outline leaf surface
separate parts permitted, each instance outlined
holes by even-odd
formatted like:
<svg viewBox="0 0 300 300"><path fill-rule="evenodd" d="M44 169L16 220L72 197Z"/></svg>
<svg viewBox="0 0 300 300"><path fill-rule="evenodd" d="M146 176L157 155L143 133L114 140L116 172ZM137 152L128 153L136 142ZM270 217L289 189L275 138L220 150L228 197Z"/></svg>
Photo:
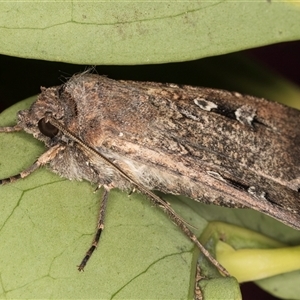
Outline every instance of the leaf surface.
<svg viewBox="0 0 300 300"><path fill-rule="evenodd" d="M299 39L300 6L291 1L267 1L263 0L235 1L145 1L132 2L122 1L34 1L26 2L22 1L0 2L0 53L14 56L91 65L108 64L144 64L183 61L227 53L274 43Z"/></svg>

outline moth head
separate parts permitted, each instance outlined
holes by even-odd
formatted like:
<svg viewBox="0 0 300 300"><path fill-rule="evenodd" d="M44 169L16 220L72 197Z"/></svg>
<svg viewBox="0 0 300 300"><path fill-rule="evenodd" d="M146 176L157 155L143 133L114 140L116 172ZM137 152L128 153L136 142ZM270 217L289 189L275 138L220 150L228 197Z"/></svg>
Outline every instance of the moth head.
<svg viewBox="0 0 300 300"><path fill-rule="evenodd" d="M41 88L41 93L36 100L31 106L28 110L23 110L18 112L18 125L23 128L24 131L33 135L34 137L43 142L48 146L53 146L54 141L53 138L58 137L55 139L59 138L60 134L59 130L49 122L47 120L46 116L50 114L54 118L57 120L68 121L64 118L66 114L65 106L61 98L61 87L52 87L50 88Z"/></svg>

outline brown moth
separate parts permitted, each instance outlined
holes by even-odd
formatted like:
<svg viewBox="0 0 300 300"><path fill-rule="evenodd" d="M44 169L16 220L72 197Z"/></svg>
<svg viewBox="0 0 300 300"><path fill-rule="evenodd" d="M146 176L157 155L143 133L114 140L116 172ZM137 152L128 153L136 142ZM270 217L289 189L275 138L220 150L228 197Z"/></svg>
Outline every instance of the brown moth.
<svg viewBox="0 0 300 300"><path fill-rule="evenodd" d="M1 185L27 176L41 166L46 165L54 172L69 179L78 180L83 179L105 188L101 206L97 232L91 246L78 268L83 270L99 241L104 225L104 216L110 188L118 188L124 190L136 189L147 195L152 202L164 210L169 216L223 274L230 275L209 253L201 244L189 228L188 224L180 218L168 203L153 193L152 189L177 195L183 195L200 202L238 208L251 208L267 214L296 229L300 229L300 125L300 111L259 98L221 90L172 84L166 84L150 82L118 81L94 74L83 73L74 76L68 81L60 86L42 89L41 93L29 109L18 112L18 123L13 127L1 127L0 132L26 131L45 144L48 149L33 165L19 174L0 181Z"/></svg>

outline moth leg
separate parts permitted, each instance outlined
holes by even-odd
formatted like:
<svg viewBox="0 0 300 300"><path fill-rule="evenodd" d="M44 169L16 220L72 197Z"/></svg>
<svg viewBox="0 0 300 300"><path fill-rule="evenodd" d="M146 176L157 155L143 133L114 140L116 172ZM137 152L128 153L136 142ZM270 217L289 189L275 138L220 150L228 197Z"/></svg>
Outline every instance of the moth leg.
<svg viewBox="0 0 300 300"><path fill-rule="evenodd" d="M23 130L19 125L16 125L12 127L0 127L0 133L6 133L15 132Z"/></svg>
<svg viewBox="0 0 300 300"><path fill-rule="evenodd" d="M89 249L78 267L79 272L80 271L84 271L84 268L92 255L95 249L96 249L100 239L101 234L104 228L104 223L105 215L107 204L108 199L109 189L108 187L104 187L104 192L100 208L98 221L97 226L97 231L91 246Z"/></svg>
<svg viewBox="0 0 300 300"><path fill-rule="evenodd" d="M203 297L202 292L199 286L199 283L202 278L201 273L200 267L198 262L197 262L195 278L194 295L194 300L203 300Z"/></svg>
<svg viewBox="0 0 300 300"><path fill-rule="evenodd" d="M40 167L46 164L55 158L55 157L58 153L59 152L65 148L65 147L60 145L56 145L48 150L39 157L30 167L15 175L7 178L1 179L0 180L0 185L3 185L9 183L15 182L16 180L24 178L28 176ZM6 127L9 128L11 127Z"/></svg>

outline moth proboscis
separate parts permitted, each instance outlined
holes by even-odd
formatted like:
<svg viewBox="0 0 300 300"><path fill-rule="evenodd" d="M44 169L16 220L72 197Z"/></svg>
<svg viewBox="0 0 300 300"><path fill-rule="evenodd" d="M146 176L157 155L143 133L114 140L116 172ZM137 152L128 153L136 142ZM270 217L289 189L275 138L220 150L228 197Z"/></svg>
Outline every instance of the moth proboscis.
<svg viewBox="0 0 300 300"><path fill-rule="evenodd" d="M13 127L1 127L0 132L26 131L45 144L48 150L38 158L34 164L19 174L0 181L4 184L27 176L41 166L48 165L51 170L68 179L80 180L84 179L104 188L97 231L92 244L78 268L83 270L99 241L104 225L104 219L109 190L116 187L125 190L136 189L148 196L151 201L165 211L169 216L212 263L225 275L229 275L225 268L220 265L200 243L187 224L173 209L168 203L151 191L156 190L177 195L181 194L200 202L239 208L252 208L267 214L296 229L300 229L300 203L299 199L300 177L300 111L262 99L225 91L206 88L149 82L117 81L96 74L84 73L75 75L68 81L60 86L42 89L41 93L29 109L18 112L18 123Z"/></svg>

